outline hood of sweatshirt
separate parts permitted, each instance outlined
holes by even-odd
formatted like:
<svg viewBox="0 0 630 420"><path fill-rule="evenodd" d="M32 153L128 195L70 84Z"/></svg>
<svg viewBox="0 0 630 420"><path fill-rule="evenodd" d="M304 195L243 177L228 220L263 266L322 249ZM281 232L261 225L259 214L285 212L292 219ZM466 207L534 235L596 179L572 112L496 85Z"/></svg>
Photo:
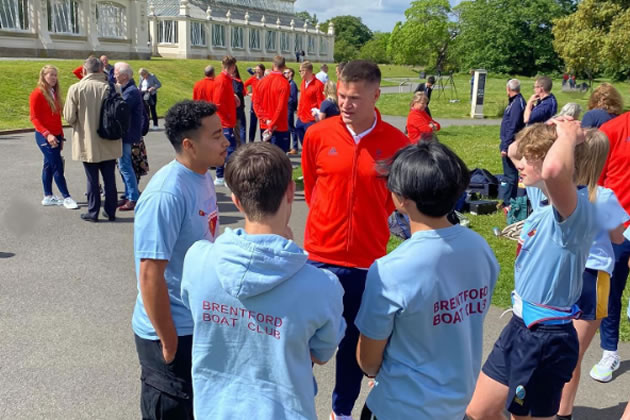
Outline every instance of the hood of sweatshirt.
<svg viewBox="0 0 630 420"><path fill-rule="evenodd" d="M292 241L278 235L249 235L242 229L233 230L227 227L225 232L217 238L213 251L215 252L216 270L222 288L229 294L237 298L246 298L262 294L278 286L290 278L306 264L307 254Z"/></svg>

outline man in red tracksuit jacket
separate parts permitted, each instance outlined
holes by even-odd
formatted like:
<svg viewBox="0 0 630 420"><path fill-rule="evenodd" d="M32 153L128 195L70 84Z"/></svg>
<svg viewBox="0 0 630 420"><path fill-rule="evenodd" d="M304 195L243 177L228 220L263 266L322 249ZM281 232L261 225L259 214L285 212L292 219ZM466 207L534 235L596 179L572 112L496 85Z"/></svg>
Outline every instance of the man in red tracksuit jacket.
<svg viewBox="0 0 630 420"><path fill-rule="evenodd" d="M599 180L600 185L612 189L619 201L626 211L630 213L630 184L629 180L630 168L630 111L623 114L604 123L599 129L608 136L610 147L607 160ZM615 256L615 264L610 281L610 288L608 304L608 316L602 320L600 327L600 345L604 352L603 358L598 364L600 370L609 369L611 373L619 368L620 360L617 350L619 338L619 331L621 308L621 300L626 284L629 271L628 262L630 255L630 241L626 239L620 244L613 244Z"/></svg>
<svg viewBox="0 0 630 420"><path fill-rule="evenodd" d="M253 105L255 99L257 86L260 81L264 76L265 68L264 64L260 63L254 69L254 73L249 79L244 82L244 86L246 93L248 87L251 86L251 96L250 117L249 142L254 142L258 128L258 118L255 112ZM251 73L250 69L247 71Z"/></svg>
<svg viewBox="0 0 630 420"><path fill-rule="evenodd" d="M193 88L193 100L202 100L208 102L212 102L213 100L214 87L215 71L213 65L208 65L204 71L205 77L197 82L195 84Z"/></svg>
<svg viewBox="0 0 630 420"><path fill-rule="evenodd" d="M255 111L259 118L261 129L263 132L271 134L270 142L281 148L285 153L289 151L288 103L290 91L290 86L288 81L283 75L283 71L285 67L285 58L281 56L275 56L272 65L272 72L258 83L256 95L253 99L253 103Z"/></svg>
<svg viewBox="0 0 630 420"><path fill-rule="evenodd" d="M321 104L325 98L323 93L324 85L317 79L313 73L313 64L309 61L304 61L300 66L299 70L302 80L300 87L300 94L297 111L298 119L296 123L296 133L299 140L296 144L296 151L299 151L299 143L303 143L307 129L316 122L315 118L312 113L313 108L320 109Z"/></svg>
<svg viewBox="0 0 630 420"><path fill-rule="evenodd" d="M233 57L228 55L222 59L222 71L215 79L213 97L212 101L216 106L223 130L224 135L230 144L227 149L226 163L227 161L236 148L236 142L234 134L234 128L236 125L236 118L237 98L234 93L231 75L236 65L237 60ZM224 165L216 168L216 176L214 184L220 186L225 184L224 179Z"/></svg>
<svg viewBox="0 0 630 420"><path fill-rule="evenodd" d="M341 115L325 119L309 128L304 139L302 158L305 197L309 210L306 226L304 247L309 252L309 260L313 265L330 270L337 275L345 291L343 302L347 329L336 356L336 382L332 398L332 419L350 417L355 400L359 394L363 374L357 363L355 355L359 333L354 323L361 302L368 268L376 259L385 255L389 236L388 217L395 208L385 180L376 173L376 163L390 158L401 148L409 144L407 137L396 128L383 121L375 105L380 95L381 74L377 65L369 61L358 60L348 63L343 70L338 96Z"/></svg>

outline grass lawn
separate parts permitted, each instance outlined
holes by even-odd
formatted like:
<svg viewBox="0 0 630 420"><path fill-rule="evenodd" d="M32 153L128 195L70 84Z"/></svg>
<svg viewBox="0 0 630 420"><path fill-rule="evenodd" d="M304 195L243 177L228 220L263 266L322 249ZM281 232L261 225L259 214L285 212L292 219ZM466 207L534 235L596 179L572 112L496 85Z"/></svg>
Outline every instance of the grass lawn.
<svg viewBox="0 0 630 420"><path fill-rule="evenodd" d="M447 127L441 130L438 134L440 141L452 148L466 163L470 169L477 167L488 169L491 173L498 173L502 171L498 148L499 127L491 126L479 126L473 127L462 126L458 127ZM499 307L506 308L510 306L510 294L514 287L513 268L516 250L516 242L505 239L496 238L492 231L493 227L505 228L506 224L503 214L498 212L493 214L480 216L469 214L465 214L471 221L470 227L482 236L489 244L493 250L501 267L499 276L492 302ZM624 322L628 300L630 293L626 291L623 300L622 318L620 336L625 341L630 340L630 326L629 322ZM391 237L389 241L387 251L390 252L402 242L398 237ZM297 167L294 172L295 181L302 174L301 168Z"/></svg>
<svg viewBox="0 0 630 420"><path fill-rule="evenodd" d="M466 75L455 75L454 79L457 95L444 78L444 90L434 89L431 100L430 108L433 116L440 118L469 118L470 114L469 96L470 92L470 77ZM504 110L507 105L507 98L505 88L507 77L499 77L490 75L487 80L484 104L484 115L488 118L501 118ZM406 116L409 111L409 103L414 93L382 94L378 104L380 111L386 115ZM577 102L585 110L591 92L582 93L578 92L562 92L560 80L554 80L554 87L552 91L558 100L559 109L568 102ZM523 95L526 101L533 93L534 78L518 77L521 82ZM626 109L630 109L630 83L613 83L625 99ZM412 84L414 89L421 80L416 77ZM604 80L593 83L595 87ZM457 99L457 102L450 102L451 99Z"/></svg>

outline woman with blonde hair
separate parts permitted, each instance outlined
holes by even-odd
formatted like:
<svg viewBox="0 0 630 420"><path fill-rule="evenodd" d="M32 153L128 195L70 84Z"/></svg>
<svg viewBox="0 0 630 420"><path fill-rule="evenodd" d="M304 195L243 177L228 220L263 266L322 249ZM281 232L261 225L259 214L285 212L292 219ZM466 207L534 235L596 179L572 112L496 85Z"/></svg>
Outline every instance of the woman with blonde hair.
<svg viewBox="0 0 630 420"><path fill-rule="evenodd" d="M426 110L428 105L429 99L427 95L423 92L416 92L410 104L410 110L407 121L407 133L409 138L412 143L416 143L424 137L424 136L440 130L440 125L437 121L433 120Z"/></svg>
<svg viewBox="0 0 630 420"><path fill-rule="evenodd" d="M320 121L330 117L339 115L340 113L337 100L337 92L336 83L330 80L328 80L324 86L324 91L323 91L325 99L321 104L319 110L315 109L313 111L316 120Z"/></svg>
<svg viewBox="0 0 630 420"><path fill-rule="evenodd" d="M588 106L589 111L584 114L582 121L582 126L599 128L604 123L614 118L623 112L623 100L620 94L615 87L608 83L603 83L594 90L589 99Z"/></svg>
<svg viewBox="0 0 630 420"><path fill-rule="evenodd" d="M615 264L615 256L612 243L623 243L624 224L630 217L623 208L612 190L598 185L598 181L607 159L609 148L609 141L606 135L597 129L592 128L585 131L585 143L581 149L576 148L576 184L587 187L589 200L595 203L603 216L604 228L596 235L589 252L582 278L582 292L577 304L582 312L579 319L573 320L579 344L578 361L570 381L565 384L557 418L571 418L580 379L582 359L603 319L608 316L608 304L610 288L610 280Z"/></svg>
<svg viewBox="0 0 630 420"><path fill-rule="evenodd" d="M51 65L46 65L41 69L37 86L31 93L29 98L30 110L30 118L35 128L35 136L36 142L44 157L42 173L42 180L44 195L42 202L43 206L61 205L69 209L77 209L78 205L71 197L68 191L64 173L64 165L61 155L64 139L61 117L61 94L57 68ZM53 178L63 199L54 196L52 192L52 184Z"/></svg>
<svg viewBox="0 0 630 420"><path fill-rule="evenodd" d="M139 89L141 92L147 113L151 116L153 123L151 129L155 130L159 129L158 122L158 118L156 109L157 99L157 90L161 87L161 83L155 75L144 68L139 68L139 74L140 78Z"/></svg>

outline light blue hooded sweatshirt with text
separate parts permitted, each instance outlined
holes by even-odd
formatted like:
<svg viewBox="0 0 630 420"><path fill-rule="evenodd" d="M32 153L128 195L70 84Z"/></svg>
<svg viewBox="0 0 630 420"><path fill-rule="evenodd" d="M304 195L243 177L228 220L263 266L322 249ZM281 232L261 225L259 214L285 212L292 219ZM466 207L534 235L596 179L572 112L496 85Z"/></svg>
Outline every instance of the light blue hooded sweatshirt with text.
<svg viewBox="0 0 630 420"><path fill-rule="evenodd" d="M306 264L307 256L295 243L277 235L249 235L242 229L232 230L228 228L214 243L204 240L196 242L186 254L182 283L182 300L192 313L194 324L192 360L194 411L196 420L209 419L316 419L311 355L322 362L332 357L345 331L343 316L343 290L337 278L331 273Z"/></svg>

